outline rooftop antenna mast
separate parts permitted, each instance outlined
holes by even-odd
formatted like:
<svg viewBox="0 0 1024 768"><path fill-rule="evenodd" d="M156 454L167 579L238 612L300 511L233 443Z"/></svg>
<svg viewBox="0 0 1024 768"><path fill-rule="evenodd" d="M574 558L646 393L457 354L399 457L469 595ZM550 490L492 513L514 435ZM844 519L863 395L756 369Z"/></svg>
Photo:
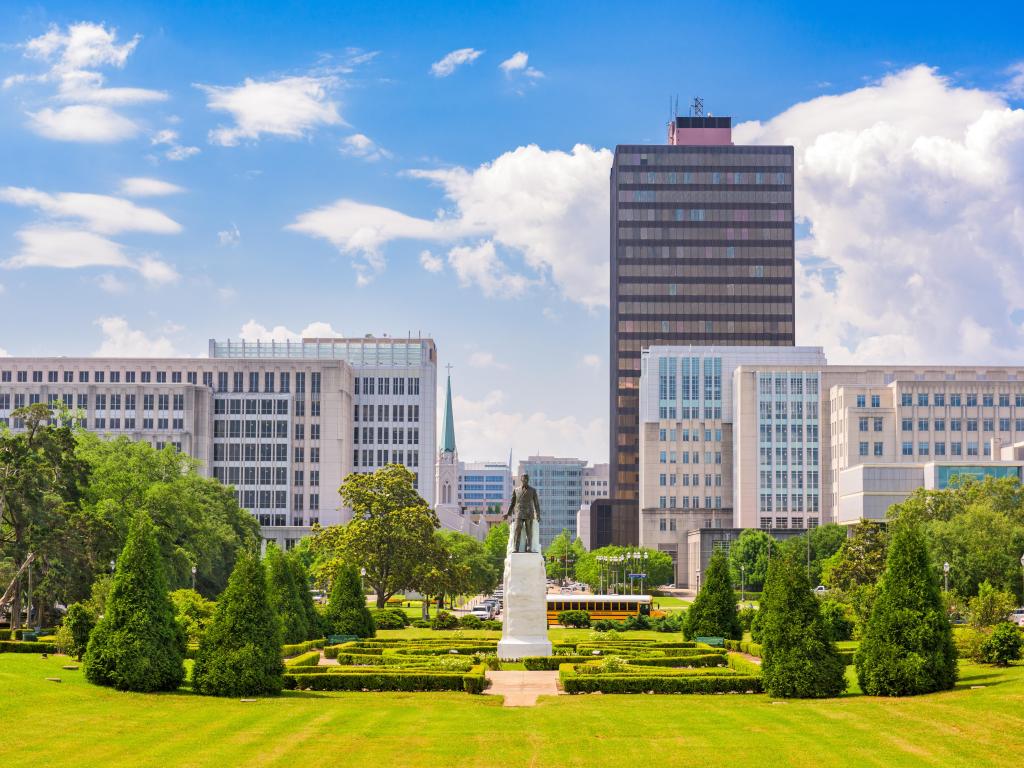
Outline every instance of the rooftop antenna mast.
<svg viewBox="0 0 1024 768"><path fill-rule="evenodd" d="M702 98L698 96L695 96L691 108L691 113L693 117L702 117L704 113L704 103Z"/></svg>

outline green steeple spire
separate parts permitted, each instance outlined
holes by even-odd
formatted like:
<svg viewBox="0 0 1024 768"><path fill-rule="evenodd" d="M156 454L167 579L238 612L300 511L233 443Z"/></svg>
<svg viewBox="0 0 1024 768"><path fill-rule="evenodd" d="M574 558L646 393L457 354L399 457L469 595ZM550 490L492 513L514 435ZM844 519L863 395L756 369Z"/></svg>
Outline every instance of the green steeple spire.
<svg viewBox="0 0 1024 768"><path fill-rule="evenodd" d="M447 387L445 409L443 431L443 440L441 448L442 452L448 452L455 453L456 447L452 401L450 372L447 379Z"/></svg>

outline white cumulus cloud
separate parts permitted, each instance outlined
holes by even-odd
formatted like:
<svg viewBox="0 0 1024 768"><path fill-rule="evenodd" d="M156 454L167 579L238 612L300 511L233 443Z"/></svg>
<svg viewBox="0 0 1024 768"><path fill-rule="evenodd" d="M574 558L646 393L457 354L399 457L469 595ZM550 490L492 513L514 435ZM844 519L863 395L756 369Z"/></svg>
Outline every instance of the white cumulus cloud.
<svg viewBox="0 0 1024 768"><path fill-rule="evenodd" d="M508 76L520 73L527 78L539 79L544 77L544 73L536 68L528 66L529 57L526 52L519 51L499 64L499 68Z"/></svg>
<svg viewBox="0 0 1024 768"><path fill-rule="evenodd" d="M264 135L292 138L303 138L318 127L344 124L337 105L330 97L330 92L338 84L334 77L307 76L284 77L276 80L262 81L247 77L241 86L220 86L196 84L207 96L207 105L210 110L228 113L234 119L234 126L221 126L209 132L210 143L225 146L235 146L243 140L257 141Z"/></svg>
<svg viewBox="0 0 1024 768"><path fill-rule="evenodd" d="M474 62L484 51L471 48L463 48L461 49L453 50L431 65L431 74L436 77L440 78L447 77L454 73L456 69L464 64Z"/></svg>
<svg viewBox="0 0 1024 768"><path fill-rule="evenodd" d="M70 105L57 109L48 107L29 113L29 127L38 134L54 140L84 142L115 142L135 136L140 131L137 122L112 108L167 100L167 94L161 91L135 87L107 87L102 68L123 69L141 39L138 35L120 44L116 28L84 21L71 24L62 29L54 24L43 35L29 40L20 46L27 58L44 62L49 69L37 74L20 73L5 78L4 88L35 83L48 84L55 87L50 100Z"/></svg>
<svg viewBox="0 0 1024 768"><path fill-rule="evenodd" d="M109 143L131 138L139 132L139 127L136 122L104 106L94 105L72 105L57 110L47 107L29 114L30 126L36 133L53 140L95 143Z"/></svg>
<svg viewBox="0 0 1024 768"><path fill-rule="evenodd" d="M573 416L555 417L542 411L522 412L509 407L504 391L494 390L478 400L455 395L453 407L458 416L456 425L460 456L466 460L493 460L507 457L510 447L516 459L539 453L560 456L578 456L582 448L589 453L580 457L596 462L605 461L608 447L607 428L605 419L581 420Z"/></svg>
<svg viewBox="0 0 1024 768"><path fill-rule="evenodd" d="M608 304L607 238L609 150L577 145L571 152L547 151L533 145L515 149L475 169L413 170L408 175L436 184L453 206L453 212L427 219L345 198L300 215L288 228L330 241L342 252L355 257L365 271L383 268L385 244L402 239L452 243L448 259L465 284L477 283L486 290L520 292L530 283L550 280L568 298L591 307ZM498 255L497 247L521 260L526 270L512 268Z"/></svg>
<svg viewBox="0 0 1024 768"><path fill-rule="evenodd" d="M299 341L304 338L340 338L344 335L332 327L329 323L321 321L312 322L298 333L282 325L268 327L261 324L252 318L242 326L239 336L243 341Z"/></svg>
<svg viewBox="0 0 1024 768"><path fill-rule="evenodd" d="M130 197L140 197L163 196L184 192L183 188L175 184L159 179L144 177L130 177L121 180L120 193Z"/></svg>
<svg viewBox="0 0 1024 768"><path fill-rule="evenodd" d="M52 218L81 220L92 231L107 235L130 231L166 234L174 234L181 231L181 225L157 209L141 207L130 201L113 196L85 193L64 193L50 194L31 188L7 187L0 189L0 201L24 207L33 207Z"/></svg>
<svg viewBox="0 0 1024 768"><path fill-rule="evenodd" d="M123 317L115 316L99 317L94 323L100 328L103 337L101 345L94 355L100 357L175 357L180 356L173 343L166 335L151 337L143 331L131 328Z"/></svg>
<svg viewBox="0 0 1024 768"><path fill-rule="evenodd" d="M355 157L371 162L375 162L381 159L388 159L392 158L392 153L380 146L366 135L357 133L343 139L340 151L343 155Z"/></svg>
<svg viewBox="0 0 1024 768"><path fill-rule="evenodd" d="M444 260L434 255L428 250L422 250L419 257L421 265L424 270L433 273L438 273L444 270Z"/></svg>
<svg viewBox="0 0 1024 768"><path fill-rule="evenodd" d="M930 67L918 66L886 76L877 82L847 93L820 97L794 106L766 122L740 124L733 133L736 143L793 144L796 152L796 213L809 225L810 237L798 243L797 300L797 343L823 345L832 361L1018 362L1024 350L1024 334L1018 317L1024 303L1024 110L1009 108L999 93L959 87Z"/></svg>

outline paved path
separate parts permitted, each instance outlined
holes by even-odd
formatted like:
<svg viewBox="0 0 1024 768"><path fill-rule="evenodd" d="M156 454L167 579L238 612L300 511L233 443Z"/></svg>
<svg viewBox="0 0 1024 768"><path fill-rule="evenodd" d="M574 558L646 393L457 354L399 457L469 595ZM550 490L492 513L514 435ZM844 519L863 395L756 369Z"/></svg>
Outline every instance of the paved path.
<svg viewBox="0 0 1024 768"><path fill-rule="evenodd" d="M490 695L499 695L504 697L504 707L534 706L539 695L558 695L562 692L557 687L558 671L489 671L485 674L492 684L484 693Z"/></svg>

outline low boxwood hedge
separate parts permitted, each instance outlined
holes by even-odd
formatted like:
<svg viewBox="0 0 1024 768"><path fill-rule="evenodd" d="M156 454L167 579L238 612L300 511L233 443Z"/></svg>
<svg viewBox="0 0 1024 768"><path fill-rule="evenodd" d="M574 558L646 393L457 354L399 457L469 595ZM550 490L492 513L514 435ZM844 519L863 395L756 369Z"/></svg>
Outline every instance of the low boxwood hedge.
<svg viewBox="0 0 1024 768"><path fill-rule="evenodd" d="M653 667L680 668L698 668L726 666L728 661L725 653L707 653L702 654L656 657L635 657L627 659L630 665Z"/></svg>
<svg viewBox="0 0 1024 768"><path fill-rule="evenodd" d="M456 691L461 690L471 693L480 693L486 688L485 665L479 664L466 673L444 671L422 670L365 670L354 668L343 668L325 673L285 675L285 688L299 690L342 691Z"/></svg>
<svg viewBox="0 0 1024 768"><path fill-rule="evenodd" d="M0 641L10 640L12 635L12 630L8 628L0 629Z"/></svg>
<svg viewBox="0 0 1024 768"><path fill-rule="evenodd" d="M285 666L290 668L299 667L301 668L318 666L320 661L320 654L319 650L313 650L285 660Z"/></svg>
<svg viewBox="0 0 1024 768"><path fill-rule="evenodd" d="M701 670L687 674L679 674L677 670L646 674L599 674L579 675L574 664L562 664L559 669L559 681L564 691L570 694L589 693L666 693L693 694L700 693L761 692L761 681L759 676L738 674L713 674L711 670Z"/></svg>
<svg viewBox="0 0 1024 768"><path fill-rule="evenodd" d="M9 641L0 641L0 653L6 652L11 653L56 653L56 647L54 643L50 642L28 641Z"/></svg>
<svg viewBox="0 0 1024 768"><path fill-rule="evenodd" d="M326 642L326 638L322 638L295 644L287 644L282 647L282 656L285 658L305 653L313 649L318 649L323 648Z"/></svg>
<svg viewBox="0 0 1024 768"><path fill-rule="evenodd" d="M745 653L759 658L762 657L762 645L749 641L727 640L725 642L726 649L730 650ZM839 650L839 656L845 667L854 664L854 660L855 650Z"/></svg>

